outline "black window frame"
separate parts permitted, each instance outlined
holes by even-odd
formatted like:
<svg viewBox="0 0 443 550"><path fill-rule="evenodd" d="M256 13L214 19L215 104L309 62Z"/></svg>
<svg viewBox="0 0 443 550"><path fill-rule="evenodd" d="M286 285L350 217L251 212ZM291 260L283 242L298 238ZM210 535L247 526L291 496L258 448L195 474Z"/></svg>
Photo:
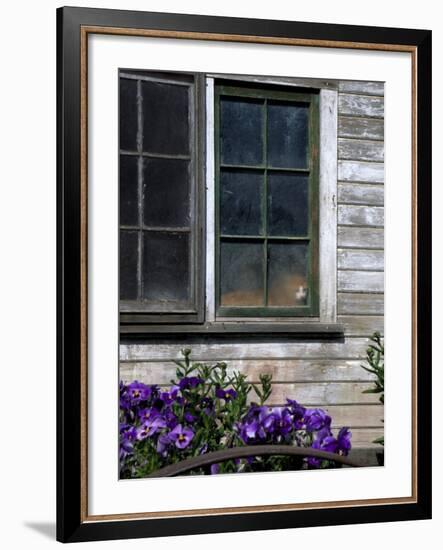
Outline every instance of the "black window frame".
<svg viewBox="0 0 443 550"><path fill-rule="evenodd" d="M190 91L189 128L191 136L189 156L191 165L190 170L190 180L192 188L190 195L191 208L189 237L190 247L190 260L189 267L191 294L189 307L174 307L169 304L149 304L141 300L121 300L119 291L119 309L120 325L127 325L177 323L204 323L205 266L204 228L205 224L205 149L204 145L205 135L205 79L202 73L190 73L142 70L120 69L118 81L120 107L120 79L134 79L138 84L145 81L188 86ZM136 150L130 151L121 149L119 136L119 174L121 155L135 155L139 158L180 158L180 154L167 157L157 154L150 154L142 150L139 138ZM138 119L136 132L140 135L142 122L140 115L140 93L138 93L137 101ZM138 179L139 209L142 209L141 186L142 171L139 167ZM142 212L140 212L138 226L132 229L142 232L146 230L143 226ZM178 229L161 227L160 233L178 234ZM120 262L119 264L119 288L120 286ZM119 235L121 229L119 212Z"/></svg>

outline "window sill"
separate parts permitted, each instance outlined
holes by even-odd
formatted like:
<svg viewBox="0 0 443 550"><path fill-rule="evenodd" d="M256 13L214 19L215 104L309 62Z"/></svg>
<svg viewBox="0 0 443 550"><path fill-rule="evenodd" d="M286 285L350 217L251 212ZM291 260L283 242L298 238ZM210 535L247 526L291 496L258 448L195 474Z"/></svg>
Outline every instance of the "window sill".
<svg viewBox="0 0 443 550"><path fill-rule="evenodd" d="M240 338L275 337L292 339L301 338L318 338L331 339L344 338L344 326L338 323L303 322L298 323L253 323L249 322L235 323L225 323L219 322L209 324L191 325L120 325L120 334L125 337L152 338L158 339L179 336L180 338L209 337L216 339L229 338Z"/></svg>

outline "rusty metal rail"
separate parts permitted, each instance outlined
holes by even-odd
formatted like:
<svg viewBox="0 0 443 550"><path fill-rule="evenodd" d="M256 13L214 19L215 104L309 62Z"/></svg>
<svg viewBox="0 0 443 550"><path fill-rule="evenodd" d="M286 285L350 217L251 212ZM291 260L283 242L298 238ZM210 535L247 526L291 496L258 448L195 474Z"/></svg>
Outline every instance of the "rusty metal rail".
<svg viewBox="0 0 443 550"><path fill-rule="evenodd" d="M337 464L352 467L357 467L359 466L346 457L333 453L310 448L295 447L288 445L258 445L252 446L235 447L218 451L215 451L187 459L171 465L162 468L152 473L148 477L173 477L190 471L191 470L230 460L255 456L289 456L310 457L322 459L331 461Z"/></svg>

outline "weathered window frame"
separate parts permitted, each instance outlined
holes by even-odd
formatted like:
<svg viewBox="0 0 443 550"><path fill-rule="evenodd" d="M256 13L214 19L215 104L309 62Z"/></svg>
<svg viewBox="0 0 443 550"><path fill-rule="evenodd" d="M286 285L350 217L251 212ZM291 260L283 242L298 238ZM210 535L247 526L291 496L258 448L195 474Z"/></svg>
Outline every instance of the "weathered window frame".
<svg viewBox="0 0 443 550"><path fill-rule="evenodd" d="M215 155L215 281L216 317L255 317L259 318L280 317L318 317L319 295L319 262L318 258L319 248L319 222L318 192L319 186L319 104L318 91L310 91L299 89L283 89L267 85L256 86L250 83L243 84L226 81L215 81L214 106L215 110L214 125ZM220 222L220 173L224 167L221 163L219 145L220 125L219 116L221 96L239 97L264 100L265 110L267 101L282 101L302 103L309 105L309 125L308 160L306 168L271 168L264 159L263 166L248 166L248 170L259 170L264 172L264 183L265 187L264 198L265 203L262 207L262 213L266 228L268 191L267 178L268 172L291 172L309 174L308 193L308 234L304 237L274 237L265 232L262 238L256 237L263 242L265 253L264 286L265 302L268 293L267 254L268 241L280 242L294 240L309 243L308 272L309 304L305 306L285 307L266 306L248 307L227 307L220 304L220 241L234 238L221 235ZM266 132L262 135L265 151L267 142ZM244 240L252 240L256 238L247 236Z"/></svg>
<svg viewBox="0 0 443 550"><path fill-rule="evenodd" d="M204 279L205 253L204 246L205 204L204 181L205 183L204 160L205 103L204 92L204 76L199 73L174 73L158 71L134 71L122 69L119 73L119 78L133 79L138 82L145 81L174 84L188 87L190 95L189 124L191 135L189 160L191 177L190 182L191 225L189 230L190 258L189 270L190 276L190 303L185 307L172 307L168 304L145 304L142 300L132 301L125 301L119 300L120 320L121 325L135 325L147 323L202 323L204 319ZM160 155L151 155L141 150L140 144L137 151L131 152L139 157L168 158L179 158L179 155L164 157ZM160 232L178 232L176 228L169 228L161 227ZM146 231L141 220L138 225L137 231ZM119 149L119 158L129 151ZM189 78L188 82L176 75L182 75Z"/></svg>

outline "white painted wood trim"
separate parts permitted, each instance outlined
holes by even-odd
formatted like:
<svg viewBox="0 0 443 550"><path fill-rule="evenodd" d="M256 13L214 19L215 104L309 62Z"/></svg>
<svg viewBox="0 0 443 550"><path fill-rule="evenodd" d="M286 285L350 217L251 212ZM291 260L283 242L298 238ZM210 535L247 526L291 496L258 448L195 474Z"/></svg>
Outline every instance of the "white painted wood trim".
<svg viewBox="0 0 443 550"><path fill-rule="evenodd" d="M319 245L319 285L320 307L320 322L335 322L337 311L336 305L337 297L337 271L336 267L337 261L337 147L338 93L334 90L321 89L320 94L320 153L319 232L320 236Z"/></svg>
<svg viewBox="0 0 443 550"><path fill-rule="evenodd" d="M206 81L206 301L206 322L215 322L215 170L214 147L214 79L207 76Z"/></svg>

